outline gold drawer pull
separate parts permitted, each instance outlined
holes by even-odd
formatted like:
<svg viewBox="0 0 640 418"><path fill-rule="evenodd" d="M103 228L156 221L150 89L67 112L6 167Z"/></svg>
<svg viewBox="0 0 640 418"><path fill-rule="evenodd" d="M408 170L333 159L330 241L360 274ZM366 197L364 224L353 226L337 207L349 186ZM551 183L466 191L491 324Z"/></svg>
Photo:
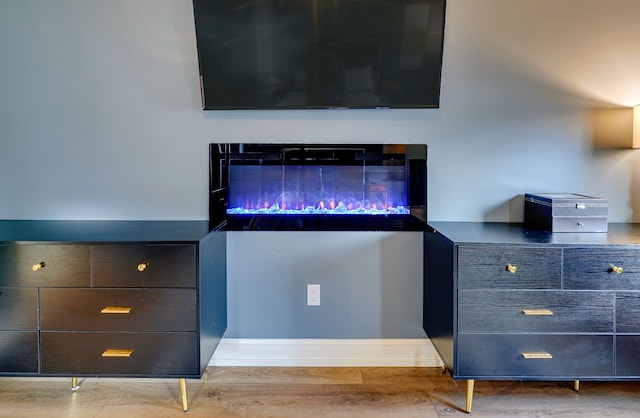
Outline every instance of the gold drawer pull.
<svg viewBox="0 0 640 418"><path fill-rule="evenodd" d="M507 264L506 268L505 269L511 273L514 273L514 275L517 271L517 267L515 265Z"/></svg>
<svg viewBox="0 0 640 418"><path fill-rule="evenodd" d="M128 314L132 312L133 307L115 306L106 306L100 310L101 314Z"/></svg>
<svg viewBox="0 0 640 418"><path fill-rule="evenodd" d="M526 359L552 359L552 355L550 353L544 352L522 352L522 357Z"/></svg>
<svg viewBox="0 0 640 418"><path fill-rule="evenodd" d="M112 357L127 358L131 356L134 351L133 349L107 349L102 353L102 357Z"/></svg>
<svg viewBox="0 0 640 418"><path fill-rule="evenodd" d="M144 271L148 268L149 264L149 262L145 261L143 262L142 262L137 265L137 269L139 272L143 272Z"/></svg>
<svg viewBox="0 0 640 418"><path fill-rule="evenodd" d="M610 267L609 272L614 272L618 274L622 274L623 272L623 268L621 267L616 266L612 264L610 264Z"/></svg>
<svg viewBox="0 0 640 418"><path fill-rule="evenodd" d="M553 311L552 311L548 309L523 309L522 312L524 315L539 316L550 316L554 315Z"/></svg>
<svg viewBox="0 0 640 418"><path fill-rule="evenodd" d="M32 266L32 270L35 272L45 267L46 265L46 264L43 260L42 262L35 264Z"/></svg>

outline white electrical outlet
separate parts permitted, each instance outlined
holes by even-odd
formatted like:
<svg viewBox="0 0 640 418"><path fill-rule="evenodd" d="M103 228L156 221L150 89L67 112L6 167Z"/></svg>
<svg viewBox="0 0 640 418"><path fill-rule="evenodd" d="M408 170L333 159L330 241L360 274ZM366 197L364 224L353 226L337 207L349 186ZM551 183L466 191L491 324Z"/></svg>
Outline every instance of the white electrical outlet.
<svg viewBox="0 0 640 418"><path fill-rule="evenodd" d="M318 284L308 284L307 287L307 305L310 306L320 306L320 285Z"/></svg>

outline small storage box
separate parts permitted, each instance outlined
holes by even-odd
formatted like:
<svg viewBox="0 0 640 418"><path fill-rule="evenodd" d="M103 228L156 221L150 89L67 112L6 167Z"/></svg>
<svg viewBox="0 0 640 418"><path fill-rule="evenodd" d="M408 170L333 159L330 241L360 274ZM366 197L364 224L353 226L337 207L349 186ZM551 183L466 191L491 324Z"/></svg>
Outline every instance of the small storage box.
<svg viewBox="0 0 640 418"><path fill-rule="evenodd" d="M605 199L570 193L548 193L532 194L526 193L525 198L525 211L524 218L526 227L554 232L607 232L608 218L608 201Z"/></svg>

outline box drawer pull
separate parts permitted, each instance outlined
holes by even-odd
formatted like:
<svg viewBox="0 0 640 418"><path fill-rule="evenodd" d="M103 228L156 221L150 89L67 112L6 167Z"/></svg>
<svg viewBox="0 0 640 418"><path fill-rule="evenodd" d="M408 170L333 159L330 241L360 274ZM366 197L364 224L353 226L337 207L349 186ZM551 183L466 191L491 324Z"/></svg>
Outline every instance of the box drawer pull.
<svg viewBox="0 0 640 418"><path fill-rule="evenodd" d="M522 312L524 315L531 316L551 316L554 314L552 310L546 309L523 309Z"/></svg>
<svg viewBox="0 0 640 418"><path fill-rule="evenodd" d="M106 306L100 310L101 314L130 314L134 307L117 306Z"/></svg>
<svg viewBox="0 0 640 418"><path fill-rule="evenodd" d="M127 358L131 356L134 351L133 349L107 349L102 353L102 357L110 357Z"/></svg>
<svg viewBox="0 0 640 418"><path fill-rule="evenodd" d="M514 274L517 272L517 268L516 266L511 264L507 264L506 268L505 269L511 273L515 273Z"/></svg>
<svg viewBox="0 0 640 418"><path fill-rule="evenodd" d="M142 262L137 265L137 269L139 272L143 272L144 271L149 267L149 262L147 261L143 261L145 262Z"/></svg>
<svg viewBox="0 0 640 418"><path fill-rule="evenodd" d="M521 353L523 358L526 359L552 359L552 355L550 353L544 352L525 352Z"/></svg>
<svg viewBox="0 0 640 418"><path fill-rule="evenodd" d="M35 272L45 267L46 265L46 264L43 260L42 262L35 264L32 266L32 270Z"/></svg>
<svg viewBox="0 0 640 418"><path fill-rule="evenodd" d="M610 264L610 267L609 272L614 272L618 274L622 274L623 272L623 268L615 265L614 264Z"/></svg>

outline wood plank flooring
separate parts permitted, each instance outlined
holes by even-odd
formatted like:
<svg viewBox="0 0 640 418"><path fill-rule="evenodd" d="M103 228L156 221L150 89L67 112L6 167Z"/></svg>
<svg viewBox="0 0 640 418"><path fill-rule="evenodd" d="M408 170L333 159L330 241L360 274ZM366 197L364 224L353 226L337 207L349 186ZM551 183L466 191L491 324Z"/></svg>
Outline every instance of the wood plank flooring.
<svg viewBox="0 0 640 418"><path fill-rule="evenodd" d="M436 368L366 368L212 367L202 380L187 380L190 410L182 413L178 379L116 379L94 378L80 379L80 389L73 393L70 389L70 379L0 377L0 417L149 417L297 417L348 418L355 417L418 417L422 418L466 416L481 417L640 417L640 382L581 382L581 392L574 392L571 382L549 382L477 381L472 414L464 413L466 382L456 382Z"/></svg>

